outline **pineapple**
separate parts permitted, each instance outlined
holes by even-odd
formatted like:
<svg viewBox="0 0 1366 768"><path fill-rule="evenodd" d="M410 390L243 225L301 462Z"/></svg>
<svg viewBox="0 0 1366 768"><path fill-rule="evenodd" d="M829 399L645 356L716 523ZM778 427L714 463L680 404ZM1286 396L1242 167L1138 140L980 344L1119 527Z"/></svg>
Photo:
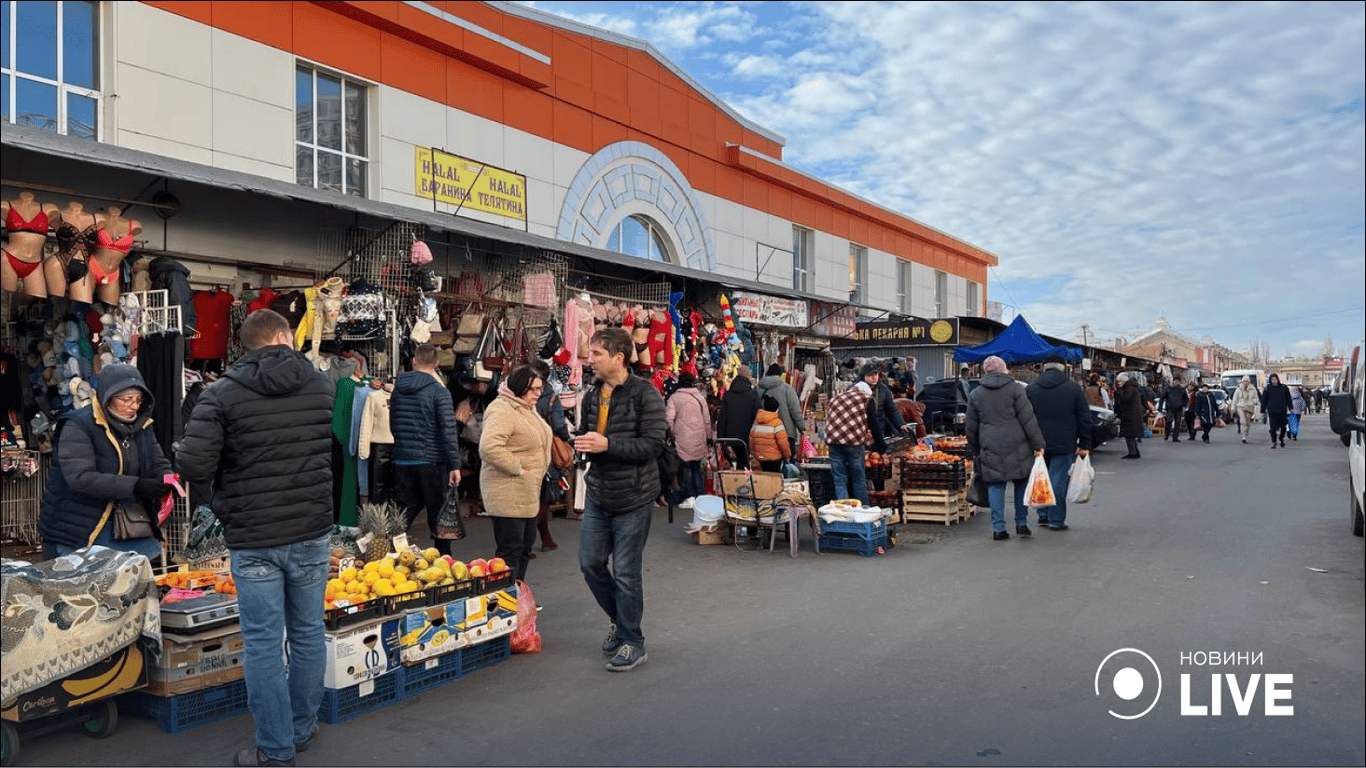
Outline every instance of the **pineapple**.
<svg viewBox="0 0 1366 768"><path fill-rule="evenodd" d="M404 516L396 504L389 502L382 504L369 503L361 505L358 516L358 526L362 533L370 535L370 539L363 554L367 562L377 562L389 552L392 546L392 537L404 531Z"/></svg>

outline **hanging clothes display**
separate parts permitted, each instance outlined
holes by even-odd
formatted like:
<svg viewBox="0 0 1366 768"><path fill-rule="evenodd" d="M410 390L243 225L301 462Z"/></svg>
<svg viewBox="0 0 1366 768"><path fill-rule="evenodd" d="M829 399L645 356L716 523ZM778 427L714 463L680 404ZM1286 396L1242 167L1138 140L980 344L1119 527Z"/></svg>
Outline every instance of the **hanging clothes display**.
<svg viewBox="0 0 1366 768"><path fill-rule="evenodd" d="M154 399L152 414L152 428L165 456L174 456L172 445L182 432L184 423L181 408L184 384L183 349L183 337L179 332L165 331L141 336L137 356L137 367Z"/></svg>
<svg viewBox="0 0 1366 768"><path fill-rule="evenodd" d="M356 461L348 450L352 425L352 408L359 381L347 376L337 382L332 424L333 446L334 504L336 521L341 525L354 526L357 521L357 502L358 486Z"/></svg>
<svg viewBox="0 0 1366 768"><path fill-rule="evenodd" d="M196 318L195 328L197 335L190 340L191 359L206 360L224 359L227 355L230 331L230 313L235 297L227 291L216 288L208 291L198 291L193 296Z"/></svg>

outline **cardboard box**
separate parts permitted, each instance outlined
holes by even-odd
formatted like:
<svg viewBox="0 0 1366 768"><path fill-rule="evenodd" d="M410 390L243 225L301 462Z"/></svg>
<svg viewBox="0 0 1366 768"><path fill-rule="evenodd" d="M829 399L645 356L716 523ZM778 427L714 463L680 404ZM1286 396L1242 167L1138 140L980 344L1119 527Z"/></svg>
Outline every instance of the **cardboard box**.
<svg viewBox="0 0 1366 768"><path fill-rule="evenodd" d="M234 624L194 635L179 635L164 632L162 645L152 647L149 663L149 693L163 696L183 694L235 681L244 677L245 648L239 625Z"/></svg>
<svg viewBox="0 0 1366 768"><path fill-rule="evenodd" d="M341 689L385 675L399 666L399 618L395 617L325 633L326 668L324 684L326 688Z"/></svg>
<svg viewBox="0 0 1366 768"><path fill-rule="evenodd" d="M463 648L460 642L460 630L453 626L464 620L464 599L438 606L410 611L401 617L399 632L399 648L401 664L413 664ZM453 609L459 606L458 610L453 620Z"/></svg>
<svg viewBox="0 0 1366 768"><path fill-rule="evenodd" d="M517 628L517 606L518 592L516 586L452 603L448 619L459 632L459 648L469 647L512 632Z"/></svg>
<svg viewBox="0 0 1366 768"><path fill-rule="evenodd" d="M690 534L695 544L702 545L718 545L724 543L724 535L722 527L719 523L709 527L704 527Z"/></svg>
<svg viewBox="0 0 1366 768"><path fill-rule="evenodd" d="M13 722L23 722L105 699L124 692L144 687L148 679L147 656L142 639L138 639L123 649L63 679L54 681L41 688L19 696L11 705L0 712L0 718Z"/></svg>

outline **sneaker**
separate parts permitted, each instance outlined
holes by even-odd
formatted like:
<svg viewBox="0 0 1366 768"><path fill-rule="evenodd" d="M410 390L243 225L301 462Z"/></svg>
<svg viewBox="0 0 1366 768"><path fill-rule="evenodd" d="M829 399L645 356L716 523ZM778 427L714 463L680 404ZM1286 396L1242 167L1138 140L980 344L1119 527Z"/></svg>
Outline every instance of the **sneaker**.
<svg viewBox="0 0 1366 768"><path fill-rule="evenodd" d="M256 748L249 748L239 751L234 758L234 766L294 766L295 762L293 758L283 761L270 758Z"/></svg>
<svg viewBox="0 0 1366 768"><path fill-rule="evenodd" d="M1026 526L1020 526L1016 525L1016 534L1023 538L1028 538L1032 536L1031 530Z"/></svg>
<svg viewBox="0 0 1366 768"><path fill-rule="evenodd" d="M1274 440L1271 444L1271 449L1275 449L1278 447L1276 442Z"/></svg>
<svg viewBox="0 0 1366 768"><path fill-rule="evenodd" d="M1209 444L1210 442L1209 437L1207 436L1203 436L1202 439L1205 444Z"/></svg>
<svg viewBox="0 0 1366 768"><path fill-rule="evenodd" d="M695 501L695 497L690 497L685 499L678 504L678 509L690 509L694 508Z"/></svg>
<svg viewBox="0 0 1366 768"><path fill-rule="evenodd" d="M1005 531L993 531L993 541L999 541L1006 540L1010 538L1010 534Z"/></svg>
<svg viewBox="0 0 1366 768"><path fill-rule="evenodd" d="M1243 444L1247 444L1248 440L1245 437L1241 439Z"/></svg>
<svg viewBox="0 0 1366 768"><path fill-rule="evenodd" d="M1049 522L1047 519L1041 518L1037 520L1037 527L1044 528L1049 526Z"/></svg>
<svg viewBox="0 0 1366 768"><path fill-rule="evenodd" d="M616 653L622 644L622 641L618 638L616 624L611 624L608 633L601 646L602 651L605 656L611 657Z"/></svg>
<svg viewBox="0 0 1366 768"><path fill-rule="evenodd" d="M303 741L295 743L295 747L296 753L306 752L311 746L319 731L319 725L315 722L314 726L307 737Z"/></svg>
<svg viewBox="0 0 1366 768"><path fill-rule="evenodd" d="M622 643L615 654L606 666L607 670L615 672L626 672L648 661L648 656L644 649L627 643Z"/></svg>

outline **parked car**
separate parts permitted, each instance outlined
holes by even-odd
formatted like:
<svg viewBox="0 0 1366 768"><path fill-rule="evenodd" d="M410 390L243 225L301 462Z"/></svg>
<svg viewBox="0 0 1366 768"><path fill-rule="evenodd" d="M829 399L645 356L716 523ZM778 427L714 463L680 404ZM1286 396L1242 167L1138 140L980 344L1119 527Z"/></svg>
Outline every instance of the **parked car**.
<svg viewBox="0 0 1366 768"><path fill-rule="evenodd" d="M969 392L976 386L976 381L957 378L950 378L922 385L915 399L926 407L922 417L927 430L932 433L951 434L961 435L965 433Z"/></svg>
<svg viewBox="0 0 1366 768"><path fill-rule="evenodd" d="M1340 387L1345 387L1345 391L1337 391L1329 397L1330 428L1348 441L1348 477L1350 529L1355 536L1362 536L1366 531L1362 513L1366 506L1366 356L1363 352L1363 345L1359 344L1352 352L1346 371L1345 381L1340 382Z"/></svg>

